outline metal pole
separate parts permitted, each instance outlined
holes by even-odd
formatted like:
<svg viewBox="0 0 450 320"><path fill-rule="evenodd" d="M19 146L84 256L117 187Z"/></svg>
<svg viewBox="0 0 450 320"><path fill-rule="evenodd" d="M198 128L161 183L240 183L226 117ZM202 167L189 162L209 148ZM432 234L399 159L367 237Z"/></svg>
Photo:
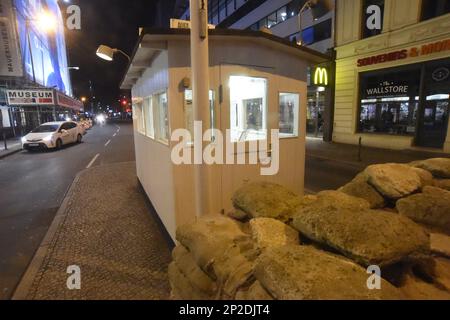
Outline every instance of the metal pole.
<svg viewBox="0 0 450 320"><path fill-rule="evenodd" d="M194 121L200 121L204 124L208 123L209 107L209 56L207 14L207 0L190 0L190 6L191 28L190 34L191 56L192 89L193 95L193 107ZM194 157L197 163L194 165L195 177L195 190L196 198L195 197L197 217L206 214L203 204L203 199L207 199L207 193L203 185L202 165L197 162L203 162L203 151L198 148L194 148ZM197 139L201 139L196 145L203 146L201 136L203 135L203 131L201 134L197 133Z"/></svg>
<svg viewBox="0 0 450 320"><path fill-rule="evenodd" d="M3 133L2 136L3 134L4 146L4 150L8 150L7 143L6 134L4 130L3 129Z"/></svg>

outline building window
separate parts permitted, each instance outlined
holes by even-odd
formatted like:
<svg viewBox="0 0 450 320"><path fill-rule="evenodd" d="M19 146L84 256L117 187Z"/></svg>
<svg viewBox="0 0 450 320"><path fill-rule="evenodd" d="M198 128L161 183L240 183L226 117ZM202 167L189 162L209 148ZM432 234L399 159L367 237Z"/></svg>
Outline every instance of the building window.
<svg viewBox="0 0 450 320"><path fill-rule="evenodd" d="M384 0L363 0L362 27L362 38L367 38L381 34L383 29L384 13Z"/></svg>
<svg viewBox="0 0 450 320"><path fill-rule="evenodd" d="M414 135L416 131L417 116L419 103L420 69L416 67L412 67L406 70L404 69L395 69L364 73L360 74L360 85L361 91L360 112L359 131L367 133L379 133L397 135Z"/></svg>
<svg viewBox="0 0 450 320"><path fill-rule="evenodd" d="M318 42L328 39L332 38L332 19L328 19L311 27L307 28L302 31L302 43L305 45L311 45ZM289 36L289 40L292 42L298 42L300 39L298 32Z"/></svg>
<svg viewBox="0 0 450 320"><path fill-rule="evenodd" d="M430 19L446 14L450 13L450 0L422 0L422 10L421 19L422 21Z"/></svg>
<svg viewBox="0 0 450 320"><path fill-rule="evenodd" d="M151 95L150 97L144 99L143 104L143 110L145 125L145 131L147 136L153 139L155 138L154 122L154 118L153 103Z"/></svg>
<svg viewBox="0 0 450 320"><path fill-rule="evenodd" d="M298 137L299 108L300 100L299 94L289 93L280 93L279 98L279 128L281 137Z"/></svg>
<svg viewBox="0 0 450 320"><path fill-rule="evenodd" d="M135 103L137 104L133 104L133 109L134 121L136 126L136 130L140 133L144 135L145 135L145 121L142 108L142 103Z"/></svg>
<svg viewBox="0 0 450 320"><path fill-rule="evenodd" d="M188 89L185 92L184 112L185 116L185 126L189 131L193 140L194 136L194 118L192 104L192 90ZM214 98L214 91L210 90L209 92L209 96L210 118L209 129L216 129L216 118ZM207 130L204 127L203 130Z"/></svg>
<svg viewBox="0 0 450 320"><path fill-rule="evenodd" d="M258 78L242 76L230 76L230 116L231 142L262 140L266 139L267 119L267 80L262 78Z"/></svg>
<svg viewBox="0 0 450 320"><path fill-rule="evenodd" d="M170 136L169 121L168 106L167 93L162 93L153 95L152 103L154 110L154 119L157 121L154 121L155 133L155 138L161 142L168 143Z"/></svg>

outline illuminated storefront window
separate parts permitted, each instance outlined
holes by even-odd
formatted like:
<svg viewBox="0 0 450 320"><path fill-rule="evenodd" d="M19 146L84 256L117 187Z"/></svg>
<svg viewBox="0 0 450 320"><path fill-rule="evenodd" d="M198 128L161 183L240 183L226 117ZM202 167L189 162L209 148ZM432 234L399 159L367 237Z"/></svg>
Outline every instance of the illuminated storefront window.
<svg viewBox="0 0 450 320"><path fill-rule="evenodd" d="M398 135L414 135L416 131L417 114L419 98L420 74L420 69L412 68L413 69L402 71L396 71L396 70L361 74L360 87L361 85L361 96L360 121L359 125L360 132L373 133L380 133Z"/></svg>

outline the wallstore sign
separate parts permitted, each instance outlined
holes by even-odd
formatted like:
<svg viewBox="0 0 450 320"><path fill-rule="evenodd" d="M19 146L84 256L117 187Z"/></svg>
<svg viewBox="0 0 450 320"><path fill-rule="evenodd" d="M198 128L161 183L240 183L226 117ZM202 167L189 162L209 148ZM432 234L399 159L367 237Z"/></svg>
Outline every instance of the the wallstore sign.
<svg viewBox="0 0 450 320"><path fill-rule="evenodd" d="M378 55L360 59L357 62L358 67L362 67L400 60L416 57L423 56L446 51L450 51L450 39L446 40L440 41L430 44L424 45L421 47L415 47Z"/></svg>
<svg viewBox="0 0 450 320"><path fill-rule="evenodd" d="M409 86L410 85L401 84L397 84L393 82L389 81L385 81L381 83L380 82L379 86L365 89L366 97L369 98L381 98L395 96L408 96Z"/></svg>

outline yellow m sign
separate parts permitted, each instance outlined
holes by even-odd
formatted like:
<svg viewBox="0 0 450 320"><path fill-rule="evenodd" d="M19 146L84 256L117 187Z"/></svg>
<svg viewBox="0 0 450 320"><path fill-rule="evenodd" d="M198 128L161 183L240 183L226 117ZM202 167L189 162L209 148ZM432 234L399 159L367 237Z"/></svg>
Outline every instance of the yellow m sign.
<svg viewBox="0 0 450 320"><path fill-rule="evenodd" d="M315 72L314 79L314 84L320 86L327 86L328 84L328 74L327 69L321 67L317 67Z"/></svg>

